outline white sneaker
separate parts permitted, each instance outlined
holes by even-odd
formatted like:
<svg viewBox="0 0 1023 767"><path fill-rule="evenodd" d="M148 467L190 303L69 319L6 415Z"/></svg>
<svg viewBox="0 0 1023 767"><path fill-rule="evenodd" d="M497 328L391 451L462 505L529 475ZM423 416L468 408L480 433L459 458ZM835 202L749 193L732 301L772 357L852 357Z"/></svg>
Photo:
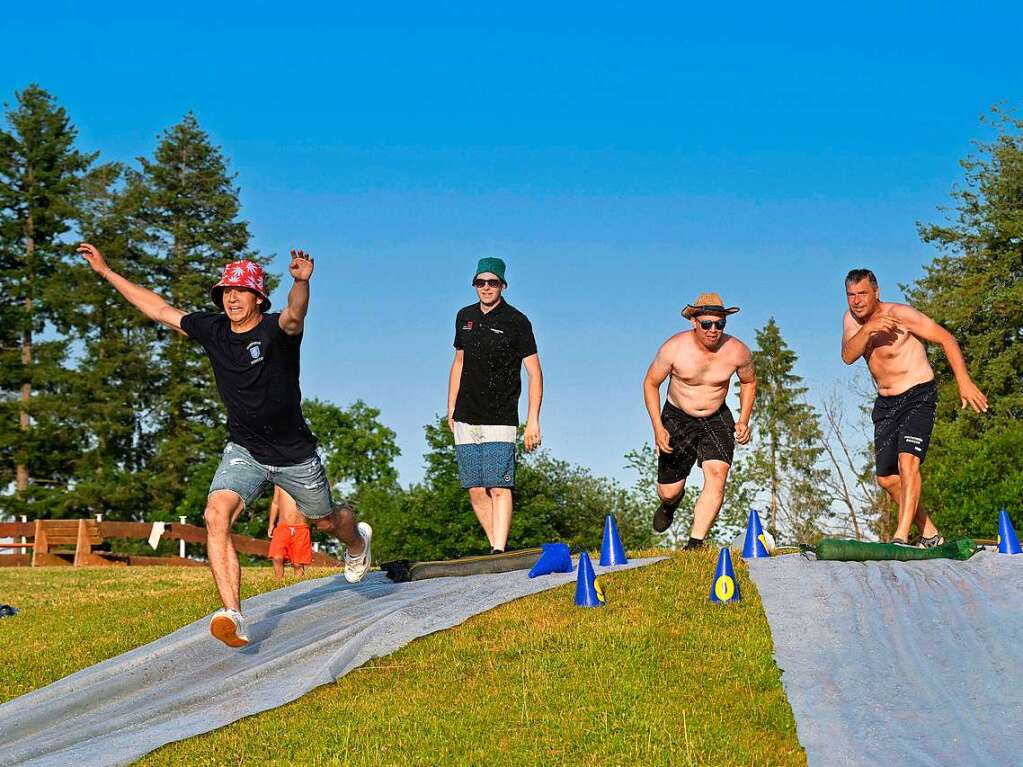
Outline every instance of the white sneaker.
<svg viewBox="0 0 1023 767"><path fill-rule="evenodd" d="M224 608L214 613L210 622L210 632L212 636L231 647L243 647L249 643L245 621L241 613L232 609Z"/></svg>
<svg viewBox="0 0 1023 767"><path fill-rule="evenodd" d="M345 566L344 576L349 583L356 583L362 580L370 569L371 565L371 543L373 532L371 526L365 522L358 522L357 530L364 543L364 550L362 554L356 557L350 556L346 549L344 558Z"/></svg>

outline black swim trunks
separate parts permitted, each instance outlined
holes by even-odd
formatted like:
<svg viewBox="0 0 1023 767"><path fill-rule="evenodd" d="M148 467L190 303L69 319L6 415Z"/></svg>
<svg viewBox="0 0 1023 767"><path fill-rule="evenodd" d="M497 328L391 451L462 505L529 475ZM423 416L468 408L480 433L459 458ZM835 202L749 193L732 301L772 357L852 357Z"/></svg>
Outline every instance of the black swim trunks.
<svg viewBox="0 0 1023 767"><path fill-rule="evenodd" d="M670 437L670 442L673 452L668 454L658 452L658 484L671 484L685 480L695 463L702 466L704 461L717 460L732 464L735 444L734 430L735 423L730 409L724 404L713 414L703 417L692 416L666 401L662 413L662 422Z"/></svg>
<svg viewBox="0 0 1023 767"><path fill-rule="evenodd" d="M936 414L937 390L936 383L932 380L915 386L898 395L877 397L872 413L877 476L898 475L898 453L907 453L919 457L922 463L926 455Z"/></svg>

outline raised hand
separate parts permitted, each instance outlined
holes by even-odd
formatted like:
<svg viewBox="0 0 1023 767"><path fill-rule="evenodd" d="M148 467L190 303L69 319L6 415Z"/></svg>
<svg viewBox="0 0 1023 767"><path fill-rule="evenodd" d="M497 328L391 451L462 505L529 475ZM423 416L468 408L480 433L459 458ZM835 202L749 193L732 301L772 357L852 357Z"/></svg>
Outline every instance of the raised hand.
<svg viewBox="0 0 1023 767"><path fill-rule="evenodd" d="M98 248L88 243L82 243L77 247L77 252L81 254L86 260L94 271L105 277L107 273L110 269Z"/></svg>
<svg viewBox="0 0 1023 767"><path fill-rule="evenodd" d="M877 315L867 323L870 333L889 333L896 335L902 328L902 324L899 319L891 315Z"/></svg>
<svg viewBox="0 0 1023 767"><path fill-rule="evenodd" d="M969 405L976 413L987 412L988 408L988 402L986 397L972 381L967 381L959 385L959 391L961 399L961 409L965 409Z"/></svg>
<svg viewBox="0 0 1023 767"><path fill-rule="evenodd" d="M314 259L302 250L290 250L291 260L289 267L289 272L295 281L307 281L311 278L314 268Z"/></svg>

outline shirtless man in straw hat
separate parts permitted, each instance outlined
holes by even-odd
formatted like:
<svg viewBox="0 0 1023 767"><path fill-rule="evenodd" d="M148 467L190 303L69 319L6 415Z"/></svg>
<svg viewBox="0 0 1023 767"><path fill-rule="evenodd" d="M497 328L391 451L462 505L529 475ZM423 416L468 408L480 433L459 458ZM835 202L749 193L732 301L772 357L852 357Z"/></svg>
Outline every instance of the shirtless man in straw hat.
<svg viewBox="0 0 1023 767"><path fill-rule="evenodd" d="M692 527L686 551L702 547L721 508L727 476L732 461L735 443L746 444L750 439L749 423L755 399L756 379L750 350L744 343L724 332L727 316L739 311L738 307L726 308L718 293L704 293L682 310L682 315L692 323L692 329L676 333L661 346L644 379L644 399L653 427L658 456L658 495L661 502L653 517L653 529L660 534L669 528L683 496L686 479L695 462L702 467L705 483L695 507ZM737 374L740 382L740 416L736 422L725 402L733 374ZM667 395L662 411L660 401L660 386L670 376Z"/></svg>
<svg viewBox="0 0 1023 767"><path fill-rule="evenodd" d="M969 405L977 413L987 411L987 399L970 378L960 347L952 335L926 315L907 305L880 301L877 278L869 269L853 269L845 279L848 309L843 318L842 360L850 365L863 356L879 392L872 413L877 481L899 507L897 527L891 542L907 546L912 523L916 522L923 549L937 546L945 541L919 504L921 493L921 465L926 455L936 414L937 392L933 370L928 362L925 342L940 344L955 375L963 409Z"/></svg>

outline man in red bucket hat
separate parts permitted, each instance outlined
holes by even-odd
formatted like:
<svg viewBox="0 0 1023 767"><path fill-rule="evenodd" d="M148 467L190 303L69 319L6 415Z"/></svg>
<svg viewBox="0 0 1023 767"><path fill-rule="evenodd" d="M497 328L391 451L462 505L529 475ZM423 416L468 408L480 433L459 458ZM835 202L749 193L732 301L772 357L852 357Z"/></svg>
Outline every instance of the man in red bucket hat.
<svg viewBox="0 0 1023 767"><path fill-rule="evenodd" d="M274 484L294 498L302 514L346 544L345 578L358 583L370 568L372 530L366 522L357 522L349 505L335 505L315 439L302 414L299 381L300 348L309 299L309 283L314 267L313 259L302 251L292 251L289 271L294 280L285 309L269 315L270 299L266 292L262 267L246 259L227 264L222 279L211 288L211 300L223 313L196 312L188 314L167 304L161 296L114 273L95 246L83 243L77 248L92 268L147 317L199 342L206 350L227 415L230 438L210 487L205 512L208 554L216 585L224 606L211 617L211 634L232 648L248 644L246 625L240 610L240 564L229 532L242 510Z"/></svg>

